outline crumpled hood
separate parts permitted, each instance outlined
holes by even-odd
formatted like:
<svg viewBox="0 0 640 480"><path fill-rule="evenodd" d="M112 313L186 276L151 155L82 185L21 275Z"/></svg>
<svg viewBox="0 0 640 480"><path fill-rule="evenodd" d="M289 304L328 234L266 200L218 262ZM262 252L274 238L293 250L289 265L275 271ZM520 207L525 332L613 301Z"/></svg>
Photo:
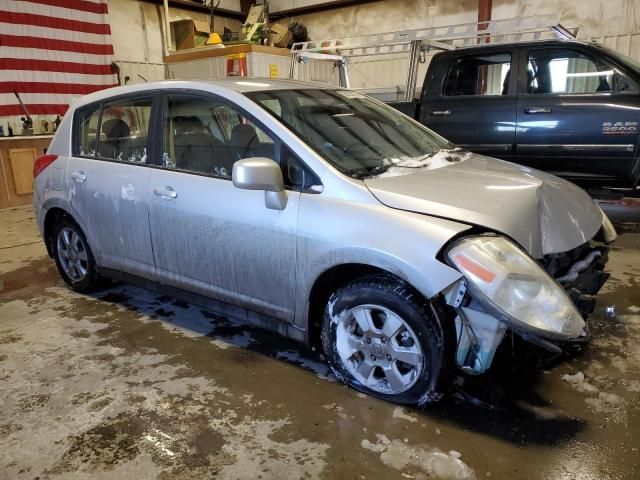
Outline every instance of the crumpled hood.
<svg viewBox="0 0 640 480"><path fill-rule="evenodd" d="M380 202L393 208L437 216L485 227L511 237L537 259L544 255L570 250L591 239L600 229L603 219L601 211L585 191L571 183L549 174L485 156L466 153L456 162L443 165L440 161L436 168L413 169L411 174L388 175L384 174L377 178L366 179L365 184Z"/></svg>

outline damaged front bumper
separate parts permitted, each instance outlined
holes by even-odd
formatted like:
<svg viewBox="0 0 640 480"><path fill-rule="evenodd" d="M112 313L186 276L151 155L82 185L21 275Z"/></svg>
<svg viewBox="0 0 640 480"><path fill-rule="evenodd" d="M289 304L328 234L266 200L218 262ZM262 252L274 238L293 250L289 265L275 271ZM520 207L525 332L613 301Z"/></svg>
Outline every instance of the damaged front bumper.
<svg viewBox="0 0 640 480"><path fill-rule="evenodd" d="M591 338L587 324L578 336L568 339L558 339L504 321L504 317L500 312L492 311L485 303L474 297L472 291L467 289L467 281L463 279L442 292L446 303L455 309L456 346L456 362L459 368L467 374L476 375L484 373L491 365L497 350L509 331L529 344L542 348L556 357L578 351ZM604 269L608 260L609 246L588 242L570 251L557 254L548 255L540 262L542 266L564 289L584 319L595 309L595 296L610 276Z"/></svg>
<svg viewBox="0 0 640 480"><path fill-rule="evenodd" d="M609 247L605 245L598 245L594 246L588 242L568 252L546 256L543 261L543 265L547 271L566 291L584 318L594 311L595 304L594 294L595 296L610 276L604 269L608 261Z"/></svg>

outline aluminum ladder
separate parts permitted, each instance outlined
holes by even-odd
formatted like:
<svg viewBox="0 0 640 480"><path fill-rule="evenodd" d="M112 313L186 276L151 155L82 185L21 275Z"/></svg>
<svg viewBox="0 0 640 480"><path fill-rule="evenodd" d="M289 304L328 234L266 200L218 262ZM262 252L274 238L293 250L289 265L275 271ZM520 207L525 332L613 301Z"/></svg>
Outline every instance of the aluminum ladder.
<svg viewBox="0 0 640 480"><path fill-rule="evenodd" d="M557 14L543 15L440 26L323 40L294 43L291 50L291 60L289 78L298 79L299 65L312 60L333 62L339 73L339 85L344 88L350 88L349 76L347 70L348 58L377 55L402 54L409 53L409 69L405 92L405 101L412 101L417 79L418 65L422 56L433 50L450 50L460 47L480 46L487 43L494 44L501 44L528 40L532 41L547 38L574 39L578 29L568 29L561 25Z"/></svg>

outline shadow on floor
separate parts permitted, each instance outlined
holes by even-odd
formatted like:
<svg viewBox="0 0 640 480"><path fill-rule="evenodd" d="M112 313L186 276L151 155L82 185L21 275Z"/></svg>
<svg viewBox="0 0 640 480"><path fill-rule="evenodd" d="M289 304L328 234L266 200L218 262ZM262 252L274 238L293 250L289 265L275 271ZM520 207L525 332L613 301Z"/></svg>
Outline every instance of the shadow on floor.
<svg viewBox="0 0 640 480"><path fill-rule="evenodd" d="M549 413L546 409L552 403L537 394L535 389L544 376L538 368L521 369L516 373L507 369L493 371L485 376L473 378L463 386L455 387L454 393L436 404L428 407L412 409L417 414L456 424L465 429L497 437L515 444L554 445L569 439L585 428L586 423L581 419ZM320 353L312 350L301 344L278 335L252 326L240 323L181 301L132 286L120 285L97 294L96 298L148 316L153 319L220 341L298 366L312 372L320 378L334 378Z"/></svg>

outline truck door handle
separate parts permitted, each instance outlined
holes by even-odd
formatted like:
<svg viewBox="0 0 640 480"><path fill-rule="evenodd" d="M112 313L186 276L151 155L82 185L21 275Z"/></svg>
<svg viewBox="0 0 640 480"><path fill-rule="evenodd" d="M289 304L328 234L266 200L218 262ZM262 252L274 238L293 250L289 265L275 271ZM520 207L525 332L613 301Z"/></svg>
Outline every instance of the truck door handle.
<svg viewBox="0 0 640 480"><path fill-rule="evenodd" d="M434 116L446 116L451 115L451 111L449 110L440 110L436 111L431 111L431 115Z"/></svg>
<svg viewBox="0 0 640 480"><path fill-rule="evenodd" d="M75 181L79 183L84 182L86 181L87 177L82 171L78 171L76 172L72 172L70 176Z"/></svg>
<svg viewBox="0 0 640 480"><path fill-rule="evenodd" d="M524 109L524 113L527 114L548 114L552 112L552 109L549 107L528 107Z"/></svg>
<svg viewBox="0 0 640 480"><path fill-rule="evenodd" d="M175 199L178 195L178 194L172 187L168 186L164 187L158 187L154 188L153 193L156 195L161 197L166 200L170 200Z"/></svg>

